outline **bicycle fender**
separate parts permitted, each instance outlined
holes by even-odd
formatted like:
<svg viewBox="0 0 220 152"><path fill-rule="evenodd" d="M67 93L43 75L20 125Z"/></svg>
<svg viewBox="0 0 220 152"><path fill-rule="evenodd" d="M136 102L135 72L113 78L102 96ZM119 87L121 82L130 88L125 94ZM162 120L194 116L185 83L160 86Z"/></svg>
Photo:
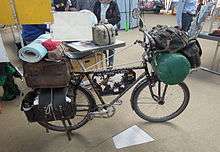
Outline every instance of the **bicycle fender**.
<svg viewBox="0 0 220 152"><path fill-rule="evenodd" d="M149 83L149 82L148 78L145 78L139 82L135 87L132 92L130 100L131 102L131 106L134 111L134 108L132 103L134 100L134 96L140 86L141 86L145 83Z"/></svg>

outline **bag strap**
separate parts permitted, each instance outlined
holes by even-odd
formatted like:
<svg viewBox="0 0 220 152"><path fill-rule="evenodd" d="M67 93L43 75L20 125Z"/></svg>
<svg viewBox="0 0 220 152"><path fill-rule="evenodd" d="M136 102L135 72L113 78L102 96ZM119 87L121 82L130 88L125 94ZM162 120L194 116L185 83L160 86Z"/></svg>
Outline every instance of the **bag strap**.
<svg viewBox="0 0 220 152"><path fill-rule="evenodd" d="M102 25L106 28L109 40L109 44L108 42L109 46L111 44L111 40L110 33L107 26L104 24Z"/></svg>

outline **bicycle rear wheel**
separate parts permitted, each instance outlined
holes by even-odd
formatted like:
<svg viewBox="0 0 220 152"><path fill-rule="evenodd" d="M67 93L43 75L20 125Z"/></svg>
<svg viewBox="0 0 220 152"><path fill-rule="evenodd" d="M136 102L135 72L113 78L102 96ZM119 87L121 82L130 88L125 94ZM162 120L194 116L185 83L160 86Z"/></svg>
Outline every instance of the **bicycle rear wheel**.
<svg viewBox="0 0 220 152"><path fill-rule="evenodd" d="M73 103L73 106L76 106L76 116L72 119L66 120L67 124L66 123L68 130L75 130L81 127L87 123L90 119L90 113L92 109L94 102L95 102L94 99L90 93L85 89L79 86L76 91L73 87L74 86L70 86L68 92L67 96L73 101L75 101L75 103ZM62 121L58 120L57 121L49 122L38 122L40 125L50 130L62 132L65 132L66 130L64 126Z"/></svg>
<svg viewBox="0 0 220 152"><path fill-rule="evenodd" d="M154 85L150 84L147 80L137 87L133 95L134 95L131 101L132 107L136 114L143 119L150 122L165 122L170 120L176 117L182 113L188 105L190 97L190 93L188 88L185 83L181 83L177 85L167 85L161 82L156 82ZM164 99L163 97L164 94Z"/></svg>

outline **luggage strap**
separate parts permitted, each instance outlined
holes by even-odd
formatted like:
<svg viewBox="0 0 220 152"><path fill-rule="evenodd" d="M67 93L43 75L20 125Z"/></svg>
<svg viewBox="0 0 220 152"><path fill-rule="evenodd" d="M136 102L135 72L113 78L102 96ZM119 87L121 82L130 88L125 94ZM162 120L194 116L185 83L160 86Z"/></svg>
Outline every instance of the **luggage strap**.
<svg viewBox="0 0 220 152"><path fill-rule="evenodd" d="M109 40L109 44L108 42L109 46L111 44L111 40L110 33L107 26L104 24L102 25L106 28Z"/></svg>

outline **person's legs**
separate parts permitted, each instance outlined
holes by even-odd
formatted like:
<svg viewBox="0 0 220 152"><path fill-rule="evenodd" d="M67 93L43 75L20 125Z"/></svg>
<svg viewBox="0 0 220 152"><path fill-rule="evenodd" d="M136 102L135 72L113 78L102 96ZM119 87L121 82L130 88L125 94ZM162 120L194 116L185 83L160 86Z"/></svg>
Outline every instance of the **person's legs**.
<svg viewBox="0 0 220 152"><path fill-rule="evenodd" d="M116 50L109 50L109 66L113 66L114 62L114 51Z"/></svg>
<svg viewBox="0 0 220 152"><path fill-rule="evenodd" d="M12 100L16 98L16 96L20 95L20 91L17 85L15 84L14 79L12 75L8 75L10 76L7 76L7 79L3 87L4 93L2 99L4 101L8 101Z"/></svg>
<svg viewBox="0 0 220 152"><path fill-rule="evenodd" d="M183 30L187 32L190 28L191 24L193 20L193 15L191 15L187 13L183 13L182 16L182 30Z"/></svg>

